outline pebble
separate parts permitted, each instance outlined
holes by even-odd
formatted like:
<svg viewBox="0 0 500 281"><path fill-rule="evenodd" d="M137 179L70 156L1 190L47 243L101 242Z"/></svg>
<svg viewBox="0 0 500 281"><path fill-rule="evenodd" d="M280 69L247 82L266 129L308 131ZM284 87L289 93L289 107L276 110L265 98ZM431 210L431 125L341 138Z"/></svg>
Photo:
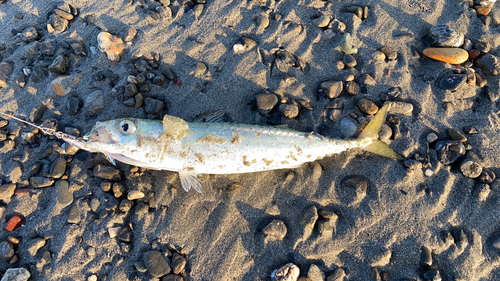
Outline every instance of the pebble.
<svg viewBox="0 0 500 281"><path fill-rule="evenodd" d="M127 199L131 201L139 199L144 198L145 194L143 192L135 190L131 190L133 191L129 191L127 195Z"/></svg>
<svg viewBox="0 0 500 281"><path fill-rule="evenodd" d="M435 25L430 29L431 44L435 46L442 47L459 47L463 45L464 41L464 34L459 31L452 28L448 26L443 24Z"/></svg>
<svg viewBox="0 0 500 281"><path fill-rule="evenodd" d="M467 141L467 137L460 131L456 129L452 128L450 128L449 130L448 128L448 133L451 139L456 140L461 142L465 142Z"/></svg>
<svg viewBox="0 0 500 281"><path fill-rule="evenodd" d="M133 238L133 235L132 230L127 226L123 226L125 227L121 227L119 231L116 233L116 237L121 241L126 242L131 242Z"/></svg>
<svg viewBox="0 0 500 281"><path fill-rule="evenodd" d="M313 24L316 26L320 28L327 27L329 24L332 18L331 16L322 15L320 17L313 20Z"/></svg>
<svg viewBox="0 0 500 281"><path fill-rule="evenodd" d="M37 39L39 35L35 27L30 27L26 29L21 33L21 39L26 42L30 42L35 40Z"/></svg>
<svg viewBox="0 0 500 281"><path fill-rule="evenodd" d="M495 173L491 170L488 168L484 168L481 174L477 180L481 183L491 184L495 181L496 177Z"/></svg>
<svg viewBox="0 0 500 281"><path fill-rule="evenodd" d="M488 184L480 183L476 183L473 190L472 195L480 201L486 201L491 190L489 185Z"/></svg>
<svg viewBox="0 0 500 281"><path fill-rule="evenodd" d="M87 110L92 114L94 115L100 111L104 108L104 92L101 90L96 90L87 96L86 105Z"/></svg>
<svg viewBox="0 0 500 281"><path fill-rule="evenodd" d="M435 148L438 153L438 157L439 161L445 165L449 165L449 164L453 163L465 154L466 150L464 144L458 141L438 141L436 144Z"/></svg>
<svg viewBox="0 0 500 281"><path fill-rule="evenodd" d="M111 190L112 184L113 183L106 181L104 181L100 183L100 188L105 192L109 192Z"/></svg>
<svg viewBox="0 0 500 281"><path fill-rule="evenodd" d="M68 57L63 55L58 55L53 61L51 65L49 66L48 70L54 73L63 74L67 71L67 69L69 62Z"/></svg>
<svg viewBox="0 0 500 281"><path fill-rule="evenodd" d="M424 246L421 249L420 264L425 267L431 267L433 263L432 259L432 255L430 250L428 247Z"/></svg>
<svg viewBox="0 0 500 281"><path fill-rule="evenodd" d="M108 59L111 61L119 61L120 59L121 54L123 50L123 43L122 39L107 32L100 32L97 37L99 49L107 54Z"/></svg>
<svg viewBox="0 0 500 281"><path fill-rule="evenodd" d="M69 97L67 103L67 109L70 115L72 116L77 115L82 105L81 101L76 97L72 96L73 97Z"/></svg>
<svg viewBox="0 0 500 281"><path fill-rule="evenodd" d="M202 13L204 9L204 4L198 4L194 6L193 11L194 14L196 19L200 18L199 17ZM267 25L269 25L269 19L267 18L268 23ZM265 25L262 21L261 20L261 24ZM268 28L266 27L268 26L264 27L262 28Z"/></svg>
<svg viewBox="0 0 500 281"><path fill-rule="evenodd" d="M52 31L53 29L53 33L57 34L64 32L67 28L69 23L68 20L65 19L61 17L56 14L52 14L51 18L51 22L47 25L48 29L50 24ZM49 33L52 33L50 30L49 31Z"/></svg>
<svg viewBox="0 0 500 281"><path fill-rule="evenodd" d="M334 109L330 112L329 117L329 118L332 122L336 122L340 117L342 113L342 110L338 109Z"/></svg>
<svg viewBox="0 0 500 281"><path fill-rule="evenodd" d="M8 241L4 241L0 243L0 257L1 257L6 260L8 260L13 257L15 253L14 244Z"/></svg>
<svg viewBox="0 0 500 281"><path fill-rule="evenodd" d="M271 274L271 279L272 277L274 281L297 281L298 278L300 274L300 270L295 264L291 263L288 263L276 270Z"/></svg>
<svg viewBox="0 0 500 281"><path fill-rule="evenodd" d="M112 228L108 228L108 233L110 237L111 238L112 238L116 237L118 232L120 231L121 227L116 227Z"/></svg>
<svg viewBox="0 0 500 281"><path fill-rule="evenodd" d="M474 7L476 11L478 16L487 16L491 11L491 7L485 6L476 6Z"/></svg>
<svg viewBox="0 0 500 281"><path fill-rule="evenodd" d="M80 213L80 207L77 205L79 204L74 204L71 208L68 214L67 221L68 223L73 224L77 224L79 223L81 219Z"/></svg>
<svg viewBox="0 0 500 281"><path fill-rule="evenodd" d="M115 198L117 198L121 197L126 190L124 186L120 183L113 183L112 188L113 193Z"/></svg>
<svg viewBox="0 0 500 281"><path fill-rule="evenodd" d="M475 85L476 83L476 79L475 70L471 68L468 68L467 71L467 78L466 83L469 85Z"/></svg>
<svg viewBox="0 0 500 281"><path fill-rule="evenodd" d="M4 88L7 87L7 82L11 75L13 71L13 68L9 63L5 62L1 62L0 65L0 87Z"/></svg>
<svg viewBox="0 0 500 281"><path fill-rule="evenodd" d="M273 239L281 241L285 237L287 232L287 228L283 221L279 220L272 220L262 231L263 234L267 236L272 237Z"/></svg>
<svg viewBox="0 0 500 281"><path fill-rule="evenodd" d="M93 198L90 203L90 207L92 211L97 213L98 207L99 209L100 204L99 200L97 198Z"/></svg>
<svg viewBox="0 0 500 281"><path fill-rule="evenodd" d="M56 94L60 96L64 96L68 94L71 90L73 85L74 85L79 82L79 79L75 77L66 75L63 75L58 77L51 81L51 86L53 90Z"/></svg>
<svg viewBox="0 0 500 281"><path fill-rule="evenodd" d="M21 88L25 86L26 82L26 76L29 76L31 74L31 70L28 68L23 68L22 70L18 70L14 72L13 79ZM28 75L25 74L24 72L28 73Z"/></svg>
<svg viewBox="0 0 500 281"><path fill-rule="evenodd" d="M480 51L476 49L472 49L468 51L469 55L469 59L472 60L476 59L480 54Z"/></svg>
<svg viewBox="0 0 500 281"><path fill-rule="evenodd" d="M383 52L379 51L374 51L376 52L372 53L372 58L375 60L380 61L384 61L386 59L386 55Z"/></svg>
<svg viewBox="0 0 500 281"><path fill-rule="evenodd" d="M16 187L16 184L11 183L9 184L4 184L0 186L0 200L5 201L3 202L8 203L13 195L14 195Z"/></svg>
<svg viewBox="0 0 500 281"><path fill-rule="evenodd" d="M330 276L325 280L328 281L343 281L346 276L346 275L345 271L341 268L337 268L334 274Z"/></svg>
<svg viewBox="0 0 500 281"><path fill-rule="evenodd" d="M265 29L269 26L270 22L270 21L267 15L260 15L257 20L257 24L260 30L261 29Z"/></svg>
<svg viewBox="0 0 500 281"><path fill-rule="evenodd" d="M172 257L172 270L174 274L178 274L184 271L187 261L185 257L182 255L176 252L175 251Z"/></svg>
<svg viewBox="0 0 500 281"><path fill-rule="evenodd" d="M31 274L27 269L23 268L8 268L2 278L1 281L27 281L31 276Z"/></svg>
<svg viewBox="0 0 500 281"><path fill-rule="evenodd" d="M463 49L459 48L427 48L423 50L423 54L428 57L432 59L444 62L451 64L459 64L463 63L467 61L469 57L469 53Z"/></svg>
<svg viewBox="0 0 500 281"><path fill-rule="evenodd" d="M7 210L5 206L0 206L0 220L2 219L6 211Z"/></svg>
<svg viewBox="0 0 500 281"><path fill-rule="evenodd" d="M20 216L14 215L14 216L10 218L5 227L6 230L11 231L15 230L17 228L22 224L22 220Z"/></svg>
<svg viewBox="0 0 500 281"><path fill-rule="evenodd" d="M467 75L463 74L451 74L447 76L442 78L439 83L439 87L446 90L455 91L459 88L466 83L467 77Z"/></svg>
<svg viewBox="0 0 500 281"><path fill-rule="evenodd" d="M477 67L481 68L481 69L485 75L490 76L495 76L500 74L500 58L494 55L490 54L485 54L474 61L474 65Z"/></svg>
<svg viewBox="0 0 500 281"><path fill-rule="evenodd" d="M169 80L172 81L176 79L176 75L174 71L169 67L164 67L161 69L161 73Z"/></svg>
<svg viewBox="0 0 500 281"><path fill-rule="evenodd" d="M125 85L124 94L127 97L131 97L135 96L138 92L137 86L134 84L128 84L126 87Z"/></svg>
<svg viewBox="0 0 500 281"><path fill-rule="evenodd" d="M363 8L359 6L355 5L351 5L346 8L346 12L352 13L358 17L358 18L362 19L363 17Z"/></svg>
<svg viewBox="0 0 500 281"><path fill-rule="evenodd" d="M42 248L46 244L46 240L43 238L37 237L39 238L36 238L31 241L31 245L29 246L28 251L29 252L31 256L35 256L37 254L38 250Z"/></svg>
<svg viewBox="0 0 500 281"><path fill-rule="evenodd" d="M345 63L344 65L343 61L337 61L336 66L338 70L341 70L345 68Z"/></svg>
<svg viewBox="0 0 500 281"><path fill-rule="evenodd" d="M389 110L390 113L394 114L411 115L413 111L413 106L411 103L403 102L391 102L391 106Z"/></svg>
<svg viewBox="0 0 500 281"><path fill-rule="evenodd" d="M74 54L78 56L81 55L85 55L84 49L82 45L81 44L76 42L77 43L73 43L71 46L72 49Z"/></svg>
<svg viewBox="0 0 500 281"><path fill-rule="evenodd" d="M127 34L125 36L124 40L125 42L129 42L133 40L137 33L137 29L133 27L129 27L127 30Z"/></svg>
<svg viewBox="0 0 500 281"><path fill-rule="evenodd" d="M149 251L144 253L143 257L143 261L148 270L150 274L157 278L167 274L171 271L171 269L168 263L161 252L153 250L154 251Z"/></svg>
<svg viewBox="0 0 500 281"><path fill-rule="evenodd" d="M66 169L66 159L63 157L61 156L55 160L52 164L50 170L50 177L57 179L61 177L65 173Z"/></svg>
<svg viewBox="0 0 500 281"><path fill-rule="evenodd" d="M355 67L357 65L357 61L356 60L353 56L349 54L345 54L343 57L343 63L344 63L346 67L351 68Z"/></svg>
<svg viewBox="0 0 500 281"><path fill-rule="evenodd" d="M318 218L317 208L315 206L311 206L311 207L307 209L305 213L304 213L300 222L300 224L305 230L305 232L313 231L312 230Z"/></svg>
<svg viewBox="0 0 500 281"><path fill-rule="evenodd" d="M379 109L377 105L373 102L367 99L360 99L357 104L358 107L360 111L364 113L364 114L373 115L377 113Z"/></svg>
<svg viewBox="0 0 500 281"><path fill-rule="evenodd" d="M349 33L345 33L343 36L342 44L340 46L341 51L346 55L351 55L357 53L358 49L352 43L351 36Z"/></svg>
<svg viewBox="0 0 500 281"><path fill-rule="evenodd" d="M56 203L62 207L60 208L64 208L70 205L73 201L73 192L69 190L69 185L68 181L64 180L59 180L55 183L56 193L57 191L56 199Z"/></svg>
<svg viewBox="0 0 500 281"><path fill-rule="evenodd" d="M54 12L59 16L64 19L65 19L69 21L73 19L74 17L70 12L62 11L64 10L55 9Z"/></svg>
<svg viewBox="0 0 500 281"><path fill-rule="evenodd" d="M143 106L144 102L144 98L142 94L140 93L139 93L134 97L135 101L134 107L139 108Z"/></svg>
<svg viewBox="0 0 500 281"><path fill-rule="evenodd" d="M299 109L297 105L293 104L281 104L279 107L280 112L287 118L291 119L297 117L299 113Z"/></svg>
<svg viewBox="0 0 500 281"><path fill-rule="evenodd" d="M330 23L329 25L329 29L335 31L335 32L344 33L346 29L346 24L337 19L333 19Z"/></svg>
<svg viewBox="0 0 500 281"><path fill-rule="evenodd" d="M341 136L344 138L350 138L354 136L358 129L358 124L355 120L348 116L345 116L340 119L339 123L341 132Z"/></svg>
<svg viewBox="0 0 500 281"><path fill-rule="evenodd" d="M473 45L471 40L467 39L466 40L465 38L464 43L462 46L463 49L467 51L471 50Z"/></svg>
<svg viewBox="0 0 500 281"><path fill-rule="evenodd" d="M47 75L46 74L43 68L39 65L35 65L33 68L32 74L30 76L31 81L36 84L37 83L41 82L42 80L46 78ZM0 80L1 82L1 78Z"/></svg>
<svg viewBox="0 0 500 281"><path fill-rule="evenodd" d="M335 226L335 221L337 220L323 219L319 219L317 223L318 231L321 235L328 235L332 234Z"/></svg>
<svg viewBox="0 0 500 281"><path fill-rule="evenodd" d="M380 51L385 54L386 58L389 60L395 60L397 57L398 53L396 48L387 46L384 46Z"/></svg>
<svg viewBox="0 0 500 281"><path fill-rule="evenodd" d="M30 183L33 188L41 188L51 186L54 182L55 181L51 178L39 177L31 177L30 179Z"/></svg>
<svg viewBox="0 0 500 281"><path fill-rule="evenodd" d="M308 271L307 276L311 281L324 281L325 277L325 273L316 265L315 264L311 264Z"/></svg>
<svg viewBox="0 0 500 281"><path fill-rule="evenodd" d="M96 275L94 274L90 276L87 278L87 281L97 281L98 279Z"/></svg>
<svg viewBox="0 0 500 281"><path fill-rule="evenodd" d="M342 93L343 87L343 82L341 81L326 81L322 83L321 84L321 88L327 97L332 99L337 97Z"/></svg>
<svg viewBox="0 0 500 281"><path fill-rule="evenodd" d="M151 114L160 114L163 110L164 106L164 102L156 99L150 98L146 98L145 101L145 109L146 113Z"/></svg>
<svg viewBox="0 0 500 281"><path fill-rule="evenodd" d="M167 276L163 277L161 281L182 281L184 280L183 277L175 274L168 274Z"/></svg>
<svg viewBox="0 0 500 281"><path fill-rule="evenodd" d="M438 136L434 133L429 133L426 138L426 139L428 143L432 143L438 140Z"/></svg>
<svg viewBox="0 0 500 281"><path fill-rule="evenodd" d="M460 170L464 176L468 177L469 178L476 178L480 176L482 172L482 168L476 155L470 151L469 151L466 156L464 160L461 162L460 166Z"/></svg>
<svg viewBox="0 0 500 281"><path fill-rule="evenodd" d="M99 164L94 167L93 171L93 175L96 177L108 180L114 180L112 181L121 180L120 171L114 167L100 164Z"/></svg>
<svg viewBox="0 0 500 281"><path fill-rule="evenodd" d="M160 74L158 75L157 75L153 78L152 83L156 85L160 85L160 86L164 84L166 81L166 77L164 75Z"/></svg>
<svg viewBox="0 0 500 281"><path fill-rule="evenodd" d="M272 94L262 94L258 96L257 95L256 101L258 110L261 115L264 116L270 113L275 106L278 102L278 98L276 95Z"/></svg>
<svg viewBox="0 0 500 281"><path fill-rule="evenodd" d="M476 42L478 43L474 44L474 48L483 53L487 53L489 52L491 48L491 44L488 42Z"/></svg>

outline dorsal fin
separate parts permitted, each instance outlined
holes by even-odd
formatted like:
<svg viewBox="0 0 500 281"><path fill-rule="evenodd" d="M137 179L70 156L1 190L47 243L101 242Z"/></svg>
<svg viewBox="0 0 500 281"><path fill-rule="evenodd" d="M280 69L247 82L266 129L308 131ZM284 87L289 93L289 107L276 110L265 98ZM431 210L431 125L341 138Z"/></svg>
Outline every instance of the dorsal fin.
<svg viewBox="0 0 500 281"><path fill-rule="evenodd" d="M163 119L163 125L164 131L167 135L167 137L178 140L182 140L187 133L189 132L189 128L188 123L184 120L178 117L167 115L165 115Z"/></svg>

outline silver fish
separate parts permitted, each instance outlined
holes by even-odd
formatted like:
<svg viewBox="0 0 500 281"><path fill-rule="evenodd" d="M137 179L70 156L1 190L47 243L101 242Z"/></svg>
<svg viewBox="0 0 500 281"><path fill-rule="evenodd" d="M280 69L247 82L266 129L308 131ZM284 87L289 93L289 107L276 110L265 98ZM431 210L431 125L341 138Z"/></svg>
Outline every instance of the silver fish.
<svg viewBox="0 0 500 281"><path fill-rule="evenodd" d="M166 115L163 120L148 120L131 118L97 122L89 134L80 139L62 136L63 140L83 150L102 153L111 158L132 165L157 170L177 171L184 189L188 191L192 188L201 193L201 184L198 174L222 174L245 173L297 167L302 164L320 159L326 156L359 147L367 151L398 160L403 158L386 144L378 140L379 131L385 119L389 106L385 104L357 139L333 139L311 134L285 129L252 125L224 123L189 123L178 117Z"/></svg>

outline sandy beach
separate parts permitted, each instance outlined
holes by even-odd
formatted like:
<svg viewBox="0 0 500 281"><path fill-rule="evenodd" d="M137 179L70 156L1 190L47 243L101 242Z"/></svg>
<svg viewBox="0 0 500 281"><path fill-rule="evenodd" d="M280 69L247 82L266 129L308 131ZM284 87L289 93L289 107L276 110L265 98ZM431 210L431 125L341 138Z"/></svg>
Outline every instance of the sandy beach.
<svg viewBox="0 0 500 281"><path fill-rule="evenodd" d="M335 138L356 138L384 103L395 102L381 132L381 139L406 159L400 162L354 148L295 168L243 174L201 175L202 192L184 192L177 172L151 170L117 162L115 167L104 155L75 149L56 137L14 119L0 118L0 274L7 281L12 274L21 280L207 280L298 280L271 278L272 272L291 262L300 270L300 280L418 280L471 281L500 280L500 169L500 12L495 1L300 0L186 1L116 0L102 1L0 0L0 112L75 136L88 134L96 122L124 118L162 119L165 113L191 122L204 120L223 109L225 122L278 127Z"/></svg>

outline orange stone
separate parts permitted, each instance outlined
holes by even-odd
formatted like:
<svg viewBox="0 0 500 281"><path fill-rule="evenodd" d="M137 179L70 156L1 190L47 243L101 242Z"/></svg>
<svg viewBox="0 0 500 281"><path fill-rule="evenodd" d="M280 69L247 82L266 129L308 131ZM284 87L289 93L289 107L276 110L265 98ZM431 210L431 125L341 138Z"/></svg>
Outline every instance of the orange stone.
<svg viewBox="0 0 500 281"><path fill-rule="evenodd" d="M460 48L428 48L423 50L424 55L435 60L441 61L452 64L460 64L466 62L469 57L469 53L465 50Z"/></svg>
<svg viewBox="0 0 500 281"><path fill-rule="evenodd" d="M12 231L18 227L22 223L22 219L18 216L16 216L18 215L14 216L10 219L5 227L6 230L11 231Z"/></svg>
<svg viewBox="0 0 500 281"><path fill-rule="evenodd" d="M100 32L97 37L98 42L99 46L99 49L107 54L108 59L112 61L119 61L120 59L121 54L123 50L123 43L122 39L107 32Z"/></svg>
<svg viewBox="0 0 500 281"><path fill-rule="evenodd" d="M491 11L491 7L483 6L475 6L476 11L479 16L487 16Z"/></svg>

